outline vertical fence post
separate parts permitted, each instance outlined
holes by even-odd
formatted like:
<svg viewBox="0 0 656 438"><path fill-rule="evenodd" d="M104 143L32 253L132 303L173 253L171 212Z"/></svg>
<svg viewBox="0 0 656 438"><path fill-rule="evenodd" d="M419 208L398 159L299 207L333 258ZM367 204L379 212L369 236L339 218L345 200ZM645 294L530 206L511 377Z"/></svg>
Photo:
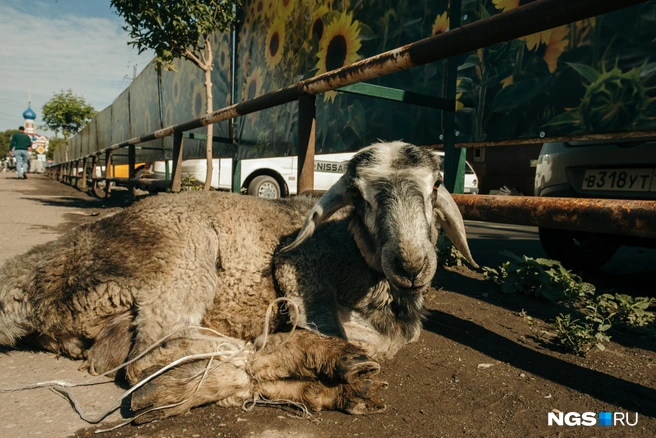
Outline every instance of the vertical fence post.
<svg viewBox="0 0 656 438"><path fill-rule="evenodd" d="M129 181L127 186L128 188L128 199L131 203L135 198L135 184L132 180L135 176L136 154L136 149L135 145L128 145L128 168L129 172L128 173Z"/></svg>
<svg viewBox="0 0 656 438"><path fill-rule="evenodd" d="M172 156L173 166L171 180L171 192L179 192L181 188L181 167L182 161L183 139L183 132L175 132L174 135Z"/></svg>
<svg viewBox="0 0 656 438"><path fill-rule="evenodd" d="M232 172L232 192L236 193L240 193L241 189L241 160L237 160L238 152L238 148L237 151L233 153L232 166L231 170Z"/></svg>
<svg viewBox="0 0 656 438"><path fill-rule="evenodd" d="M299 106L298 127L298 143L297 194L314 191L314 166L315 144L316 116L316 99L315 95L300 95L298 101Z"/></svg>
<svg viewBox="0 0 656 438"><path fill-rule="evenodd" d="M96 177L97 156L95 153L92 157L91 164L91 175L89 180L91 185L90 190L93 190L92 191L96 189L96 186L97 182L92 178Z"/></svg>
<svg viewBox="0 0 656 438"><path fill-rule="evenodd" d="M452 193L464 193L465 149L455 149L455 109L443 112L444 150L445 154L444 163L444 171L445 185L448 191ZM446 87L446 98L450 101L455 102L457 83L457 69L460 57L456 56L447 59L445 87ZM452 0L451 5L449 28L453 29L460 26L461 4L461 0Z"/></svg>
<svg viewBox="0 0 656 438"><path fill-rule="evenodd" d="M111 182L107 179L111 177L112 159L112 151L108 149L105 153L105 170L104 174L105 180L104 194L105 198L109 197L110 193L110 188Z"/></svg>
<svg viewBox="0 0 656 438"><path fill-rule="evenodd" d="M86 190L87 186L87 169L88 157L84 157L83 160L82 169L82 173L81 182L79 186L80 189Z"/></svg>

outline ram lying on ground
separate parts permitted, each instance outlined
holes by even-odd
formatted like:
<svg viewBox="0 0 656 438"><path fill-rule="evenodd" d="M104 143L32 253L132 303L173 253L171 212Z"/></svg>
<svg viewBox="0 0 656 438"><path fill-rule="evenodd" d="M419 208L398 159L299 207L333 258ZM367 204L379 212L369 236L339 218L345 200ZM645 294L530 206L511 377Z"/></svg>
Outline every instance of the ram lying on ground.
<svg viewBox="0 0 656 438"><path fill-rule="evenodd" d="M14 346L20 341L80 360L92 374L104 373L132 358L124 374L132 385L177 359L191 355L206 355L180 364L154 378L132 395L132 408L137 412L172 404L153 413L165 417L208 402L238 406L248 399L282 399L303 403L312 410L337 409L356 414L379 412L385 407L375 394L387 384L374 378L380 368L376 360L393 356L402 346L419 338L423 314L423 292L429 287L436 269L436 221L471 263L462 218L455 203L442 184L438 156L415 146L397 142L372 145L353 156L342 179L315 203L306 197L272 201L233 194L189 192L148 198L115 215L81 227L6 264L0 270L0 345ZM289 331L291 312L276 311L265 343L261 338L267 305L282 295L299 307L298 323L304 330ZM211 336L196 326L211 328L228 337ZM160 346L141 354L163 337L173 334Z"/></svg>

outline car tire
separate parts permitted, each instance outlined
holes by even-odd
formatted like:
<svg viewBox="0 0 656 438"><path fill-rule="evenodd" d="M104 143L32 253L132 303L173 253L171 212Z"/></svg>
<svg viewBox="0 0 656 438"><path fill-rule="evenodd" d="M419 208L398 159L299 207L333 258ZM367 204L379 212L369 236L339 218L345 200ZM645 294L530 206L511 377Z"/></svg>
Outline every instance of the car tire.
<svg viewBox="0 0 656 438"><path fill-rule="evenodd" d="M599 268L611 259L617 250L618 246L601 237L599 234L592 233L539 227L539 237L543 248L549 257L559 261L568 269L594 270Z"/></svg>
<svg viewBox="0 0 656 438"><path fill-rule="evenodd" d="M279 183L273 177L266 175L260 175L252 180L248 188L248 194L254 196L267 199L277 199L281 197L281 191Z"/></svg>
<svg viewBox="0 0 656 438"><path fill-rule="evenodd" d="M95 181L90 185L89 189L90 193L94 196L100 199L102 199L106 197L105 187L106 187L107 182L105 181Z"/></svg>

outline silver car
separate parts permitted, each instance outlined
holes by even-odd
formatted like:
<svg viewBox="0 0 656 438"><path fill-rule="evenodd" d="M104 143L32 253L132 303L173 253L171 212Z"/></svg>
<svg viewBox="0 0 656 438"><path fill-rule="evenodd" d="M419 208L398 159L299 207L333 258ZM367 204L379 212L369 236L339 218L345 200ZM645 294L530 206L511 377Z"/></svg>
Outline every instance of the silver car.
<svg viewBox="0 0 656 438"><path fill-rule="evenodd" d="M656 141L610 141L590 141L545 143L539 155L535 180L535 196L656 200ZM595 269L608 262L620 245L655 246L655 242L644 239L638 240L633 237L543 228L539 229L540 240L545 251L551 258L559 260L567 267L581 269Z"/></svg>

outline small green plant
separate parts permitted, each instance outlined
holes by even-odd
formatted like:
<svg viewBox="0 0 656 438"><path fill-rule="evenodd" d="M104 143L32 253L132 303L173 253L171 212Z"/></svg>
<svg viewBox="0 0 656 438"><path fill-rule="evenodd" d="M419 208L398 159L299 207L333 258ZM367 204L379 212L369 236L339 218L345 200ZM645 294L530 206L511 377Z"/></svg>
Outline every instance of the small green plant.
<svg viewBox="0 0 656 438"><path fill-rule="evenodd" d="M609 341L610 337L606 335L606 331L611 327L610 324L598 324L595 329L595 324L587 320L582 321L578 319L574 319L571 314L560 314L551 325L556 329L556 337L561 345L566 351L583 356L594 346L603 351L605 347L602 343Z"/></svg>
<svg viewBox="0 0 656 438"><path fill-rule="evenodd" d="M633 297L629 295L605 293L595 296L595 287L591 284L583 282L581 278L567 270L557 261L539 258L535 259L525 256L519 257L510 252L505 251L501 252L510 258L496 269L484 267L486 278L495 282L504 293L522 293L547 299L571 309L572 313L560 314L550 325L556 329L555 338L566 351L583 356L593 347L604 350L603 343L611 340L608 331L612 328L637 329L652 329L655 319L654 312L648 310L651 305L656 304L656 299L645 297ZM532 332L536 333L533 319L523 310L519 315L528 325Z"/></svg>
<svg viewBox="0 0 656 438"><path fill-rule="evenodd" d="M651 305L656 304L656 299L647 297L633 297L629 295L616 293L614 294L606 293L597 297L597 304L605 314L620 326L626 328L645 327L654 323L655 319L654 313L647 310Z"/></svg>
<svg viewBox="0 0 656 438"><path fill-rule="evenodd" d="M181 190L185 190L190 191L188 190L198 191L203 190L203 185L196 181L195 177L193 175L189 175L181 178Z"/></svg>
<svg viewBox="0 0 656 438"><path fill-rule="evenodd" d="M438 263L442 266L459 266L463 265L464 257L455 247L444 232L439 233L436 248L437 246Z"/></svg>
<svg viewBox="0 0 656 438"><path fill-rule="evenodd" d="M595 290L594 286L589 283L583 282L580 277L565 269L558 261L540 258L535 259L527 256L519 257L508 251L501 251L501 254L506 256L510 259L503 263L496 269L484 267L485 276L499 285L503 293L515 293L519 292L529 295L545 298L553 302L559 302L575 298L593 295Z"/></svg>

